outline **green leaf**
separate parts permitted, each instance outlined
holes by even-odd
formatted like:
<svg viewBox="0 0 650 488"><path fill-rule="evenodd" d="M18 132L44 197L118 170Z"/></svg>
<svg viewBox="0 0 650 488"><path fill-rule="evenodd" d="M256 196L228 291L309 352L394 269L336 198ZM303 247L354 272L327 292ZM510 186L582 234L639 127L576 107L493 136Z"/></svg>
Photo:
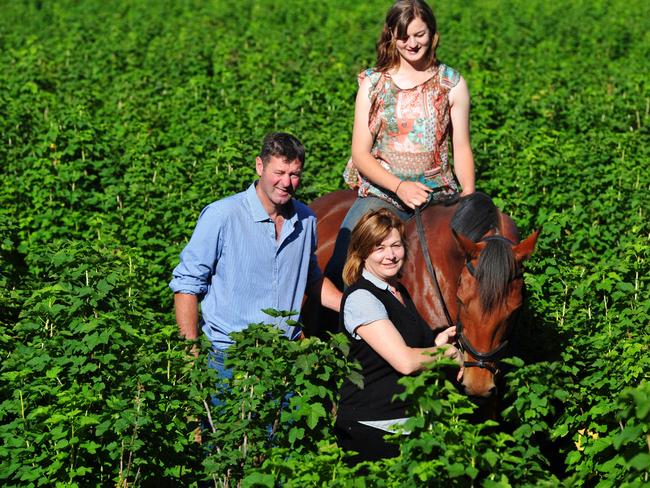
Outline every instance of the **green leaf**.
<svg viewBox="0 0 650 488"><path fill-rule="evenodd" d="M452 478L456 478L461 476L465 474L465 467L463 464L459 463L454 463L447 466L447 471L450 477Z"/></svg>
<svg viewBox="0 0 650 488"><path fill-rule="evenodd" d="M639 471L643 471L647 472L650 468L650 454L646 453L639 453L633 457L627 464L633 468Z"/></svg>
<svg viewBox="0 0 650 488"><path fill-rule="evenodd" d="M307 416L307 424L310 429L314 429L318 423L319 420L327 415L322 405L320 404L312 404L309 408Z"/></svg>
<svg viewBox="0 0 650 488"><path fill-rule="evenodd" d="M465 472L472 480L476 479L479 473L479 470L476 468L472 466L467 466L465 470Z"/></svg>
<svg viewBox="0 0 650 488"><path fill-rule="evenodd" d="M362 390L364 387L364 380L362 374L356 371L352 371L348 374L348 378L351 383Z"/></svg>
<svg viewBox="0 0 650 488"><path fill-rule="evenodd" d="M243 478L242 485L244 488L249 487L266 487L273 488L275 485L275 480L273 476L269 474L259 473L253 473Z"/></svg>
<svg viewBox="0 0 650 488"><path fill-rule="evenodd" d="M644 429L642 425L627 425L621 432L614 437L613 444L616 449L620 449L622 445L637 441L641 439Z"/></svg>
<svg viewBox="0 0 650 488"><path fill-rule="evenodd" d="M305 430L302 428L293 427L289 432L289 436L288 436L290 444L294 444L296 440L300 440L303 439L305 434Z"/></svg>

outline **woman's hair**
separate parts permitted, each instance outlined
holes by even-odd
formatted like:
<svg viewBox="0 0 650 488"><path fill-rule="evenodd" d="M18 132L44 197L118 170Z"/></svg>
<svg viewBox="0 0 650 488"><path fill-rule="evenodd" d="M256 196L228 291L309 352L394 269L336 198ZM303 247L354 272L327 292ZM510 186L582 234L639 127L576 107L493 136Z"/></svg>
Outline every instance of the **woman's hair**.
<svg viewBox="0 0 650 488"><path fill-rule="evenodd" d="M385 207L366 213L355 226L351 236L351 241L349 246L347 259L343 271L343 282L347 286L359 280L361 277L366 258L373 252L374 248L378 245L388 236L392 229L397 229L401 239L405 252L404 259L406 259L408 254L407 243L405 237L405 228L403 222L395 213Z"/></svg>
<svg viewBox="0 0 650 488"><path fill-rule="evenodd" d="M427 3L422 0L397 0L387 14L384 27L376 46L377 53L376 70L384 72L400 64L395 40L406 37L408 25L416 18L422 19L429 29L430 43L426 56L426 68L433 66L436 61L435 53L436 45L432 44L436 41L437 23L433 12Z"/></svg>

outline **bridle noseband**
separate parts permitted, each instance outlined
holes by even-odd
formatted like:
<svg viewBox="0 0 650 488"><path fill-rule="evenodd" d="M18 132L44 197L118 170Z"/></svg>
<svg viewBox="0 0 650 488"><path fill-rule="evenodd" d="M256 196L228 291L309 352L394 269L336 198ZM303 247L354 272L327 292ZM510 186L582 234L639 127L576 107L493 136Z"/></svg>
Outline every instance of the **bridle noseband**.
<svg viewBox="0 0 650 488"><path fill-rule="evenodd" d="M456 323L456 335L460 351L468 353L475 361L464 361L463 368L476 367L489 370L494 375L498 374L498 369L490 363L495 363L500 359L508 344L508 339L505 340L495 348L487 352L479 352L472 345L468 339L463 333L463 326L460 317L460 307L459 305ZM437 292L439 300L442 306L449 327L453 327L454 324L441 291L431 259L425 236L419 207L416 207L415 212L417 232L420 244L425 260L426 267ZM505 242L512 246L514 243L505 237L498 235L492 235L487 237L482 238L479 242L488 242L492 240L497 240ZM509 283L518 279L523 279L523 271L521 267L517 266L514 274L509 278ZM465 265L471 275L476 278L476 271L469 258L466 258Z"/></svg>

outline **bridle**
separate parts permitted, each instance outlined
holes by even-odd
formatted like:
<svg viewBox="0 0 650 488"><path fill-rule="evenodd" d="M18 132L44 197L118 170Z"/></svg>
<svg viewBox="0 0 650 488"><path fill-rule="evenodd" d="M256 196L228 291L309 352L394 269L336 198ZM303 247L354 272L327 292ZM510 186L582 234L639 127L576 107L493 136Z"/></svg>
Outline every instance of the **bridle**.
<svg viewBox="0 0 650 488"><path fill-rule="evenodd" d="M469 340L463 333L463 327L460 315L460 307L458 307L458 314L456 324L456 333L457 339L461 352L468 352L476 361L464 361L464 367L477 367L486 369L496 375L499 370L490 363L495 363L500 360L508 344L508 339L506 339L493 349L484 353L478 351L472 345ZM493 235L483 238L478 242L499 241L505 242L510 245L514 244L511 240L499 235ZM519 279L523 279L523 269L518 264L513 274L509 279L508 284ZM466 258L465 266L471 275L476 279L476 271L470 259ZM503 337L509 337L509 326ZM440 299L444 300L440 294Z"/></svg>
<svg viewBox="0 0 650 488"><path fill-rule="evenodd" d="M458 345L461 352L466 352L475 360L471 361L464 361L463 368L475 367L486 369L496 376L499 370L492 363L498 362L501 358L508 344L508 340L506 339L493 349L487 352L479 352L470 342L463 332L463 327L460 316L460 307L459 305L456 323L453 322L440 288L435 270L432 264L428 247L424 233L424 229L421 218L420 208L416 207L415 211L416 223L418 238L425 260L426 267L435 288L449 327L455 327ZM498 240L506 242L510 245L514 244L511 240L499 235L492 235L487 237L482 238L479 242L486 242L492 240ZM510 278L508 283L523 278L523 270L518 264L514 273ZM470 274L476 278L476 271L470 259L466 256L465 265ZM507 338L509 330L503 335Z"/></svg>

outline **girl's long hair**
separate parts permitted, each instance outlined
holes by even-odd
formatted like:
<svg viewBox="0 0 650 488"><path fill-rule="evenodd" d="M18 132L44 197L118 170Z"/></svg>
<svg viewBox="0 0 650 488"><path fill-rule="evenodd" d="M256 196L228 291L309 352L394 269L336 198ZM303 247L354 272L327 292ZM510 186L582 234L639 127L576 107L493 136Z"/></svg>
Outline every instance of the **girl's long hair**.
<svg viewBox="0 0 650 488"><path fill-rule="evenodd" d="M373 251L376 246L380 244L388 235L392 229L397 229L403 244L405 254L404 259L405 261L408 255L407 242L405 238L405 228L403 223L399 217L393 212L386 208L382 208L369 212L364 215L357 224L352 232L347 259L343 271L343 281L346 287L361 279L365 261Z"/></svg>
<svg viewBox="0 0 650 488"><path fill-rule="evenodd" d="M388 71L399 64L399 54L396 47L396 40L401 38L406 37L408 26L416 17L422 19L428 28L430 36L430 43L426 56L426 69L430 68L436 64L435 47L434 43L437 30L437 22L432 10L427 3L421 0L398 0L388 12L382 32L376 46L377 53L376 70L382 72Z"/></svg>

